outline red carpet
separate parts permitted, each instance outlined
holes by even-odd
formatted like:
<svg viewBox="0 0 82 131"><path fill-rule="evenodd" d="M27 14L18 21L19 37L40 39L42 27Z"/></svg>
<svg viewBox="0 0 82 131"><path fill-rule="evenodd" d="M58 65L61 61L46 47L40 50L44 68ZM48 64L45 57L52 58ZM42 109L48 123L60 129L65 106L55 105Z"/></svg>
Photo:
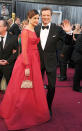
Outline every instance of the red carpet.
<svg viewBox="0 0 82 131"><path fill-rule="evenodd" d="M51 120L48 122L39 126L36 126L29 129L21 130L22 131L46 131L44 130L49 131L82 131L82 93L75 92L72 90L72 86L73 82L72 82L74 71L73 69L68 69L68 73L67 71L68 76L68 80L65 82L59 82L57 79L56 84L56 91L53 104L52 108L53 114L52 120ZM0 131L8 131L6 126L4 122L0 119ZM59 73L59 70L56 72ZM1 96L0 98L1 100Z"/></svg>

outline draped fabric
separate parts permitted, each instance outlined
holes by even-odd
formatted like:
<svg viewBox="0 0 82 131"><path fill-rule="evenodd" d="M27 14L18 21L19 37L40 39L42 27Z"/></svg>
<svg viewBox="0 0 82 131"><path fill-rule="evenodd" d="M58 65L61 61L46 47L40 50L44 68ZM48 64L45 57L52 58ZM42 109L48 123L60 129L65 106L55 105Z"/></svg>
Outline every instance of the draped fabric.
<svg viewBox="0 0 82 131"><path fill-rule="evenodd" d="M39 38L36 37L35 32L30 31L26 29L25 28L21 35L22 49L22 53L19 55L14 67L11 78L9 83L5 94L2 102L0 106L0 116L4 119L6 124L8 128L8 130L16 130L21 129L28 128L32 126L40 124L49 120L50 116L49 115L48 105L47 104L45 91L44 90L42 78L40 70L40 62L39 55L37 47L38 41L39 43ZM25 74L25 69L29 67L30 69L30 75L27 79L31 79L33 83L33 88L27 89L29 88L21 88L21 84L24 79L26 79Z"/></svg>

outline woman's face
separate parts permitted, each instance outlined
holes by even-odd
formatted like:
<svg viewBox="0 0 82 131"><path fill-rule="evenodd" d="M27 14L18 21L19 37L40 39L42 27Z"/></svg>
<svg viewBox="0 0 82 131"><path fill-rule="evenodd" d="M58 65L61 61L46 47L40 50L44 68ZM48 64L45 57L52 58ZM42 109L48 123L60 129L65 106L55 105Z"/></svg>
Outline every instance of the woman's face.
<svg viewBox="0 0 82 131"><path fill-rule="evenodd" d="M39 23L39 15L38 14L34 16L30 19L29 18L29 23L33 25L32 26L36 27L35 26Z"/></svg>

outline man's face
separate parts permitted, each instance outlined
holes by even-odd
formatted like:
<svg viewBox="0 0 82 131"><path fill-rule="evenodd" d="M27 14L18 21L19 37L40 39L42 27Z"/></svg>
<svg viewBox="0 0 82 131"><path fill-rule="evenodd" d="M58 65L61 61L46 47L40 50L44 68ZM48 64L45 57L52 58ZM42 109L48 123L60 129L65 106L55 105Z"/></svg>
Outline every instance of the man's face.
<svg viewBox="0 0 82 131"><path fill-rule="evenodd" d="M7 28L4 26L4 24L3 20L0 20L0 35L3 35L6 31Z"/></svg>
<svg viewBox="0 0 82 131"><path fill-rule="evenodd" d="M1 7L5 10L6 8L6 6Z"/></svg>
<svg viewBox="0 0 82 131"><path fill-rule="evenodd" d="M19 26L20 24L20 20L21 19L17 18L16 22Z"/></svg>
<svg viewBox="0 0 82 131"><path fill-rule="evenodd" d="M42 17L42 22L45 26L49 24L51 21L51 11L49 10L44 10L43 12L42 10L41 19Z"/></svg>

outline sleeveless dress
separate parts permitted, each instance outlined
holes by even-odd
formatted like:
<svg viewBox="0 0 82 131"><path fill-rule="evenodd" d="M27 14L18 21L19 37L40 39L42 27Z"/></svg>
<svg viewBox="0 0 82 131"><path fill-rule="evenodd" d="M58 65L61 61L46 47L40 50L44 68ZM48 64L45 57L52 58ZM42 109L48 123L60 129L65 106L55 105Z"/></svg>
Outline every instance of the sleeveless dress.
<svg viewBox="0 0 82 131"><path fill-rule="evenodd" d="M49 120L50 118L49 111L46 98L45 90L44 90L42 78L40 68L40 62L39 53L37 47L38 42L39 44L39 39L36 35L35 32L33 32L27 29L25 29L22 31L21 40L22 48L22 52L18 57L15 63L12 73L11 78L7 87L7 89L3 99L0 106L0 117L3 118L8 128L8 130L17 130L22 129L29 128L32 126L41 124ZM23 80L27 79L25 76L25 69L29 67L30 69L30 76L27 78L33 81L33 88L21 88L21 84Z"/></svg>

